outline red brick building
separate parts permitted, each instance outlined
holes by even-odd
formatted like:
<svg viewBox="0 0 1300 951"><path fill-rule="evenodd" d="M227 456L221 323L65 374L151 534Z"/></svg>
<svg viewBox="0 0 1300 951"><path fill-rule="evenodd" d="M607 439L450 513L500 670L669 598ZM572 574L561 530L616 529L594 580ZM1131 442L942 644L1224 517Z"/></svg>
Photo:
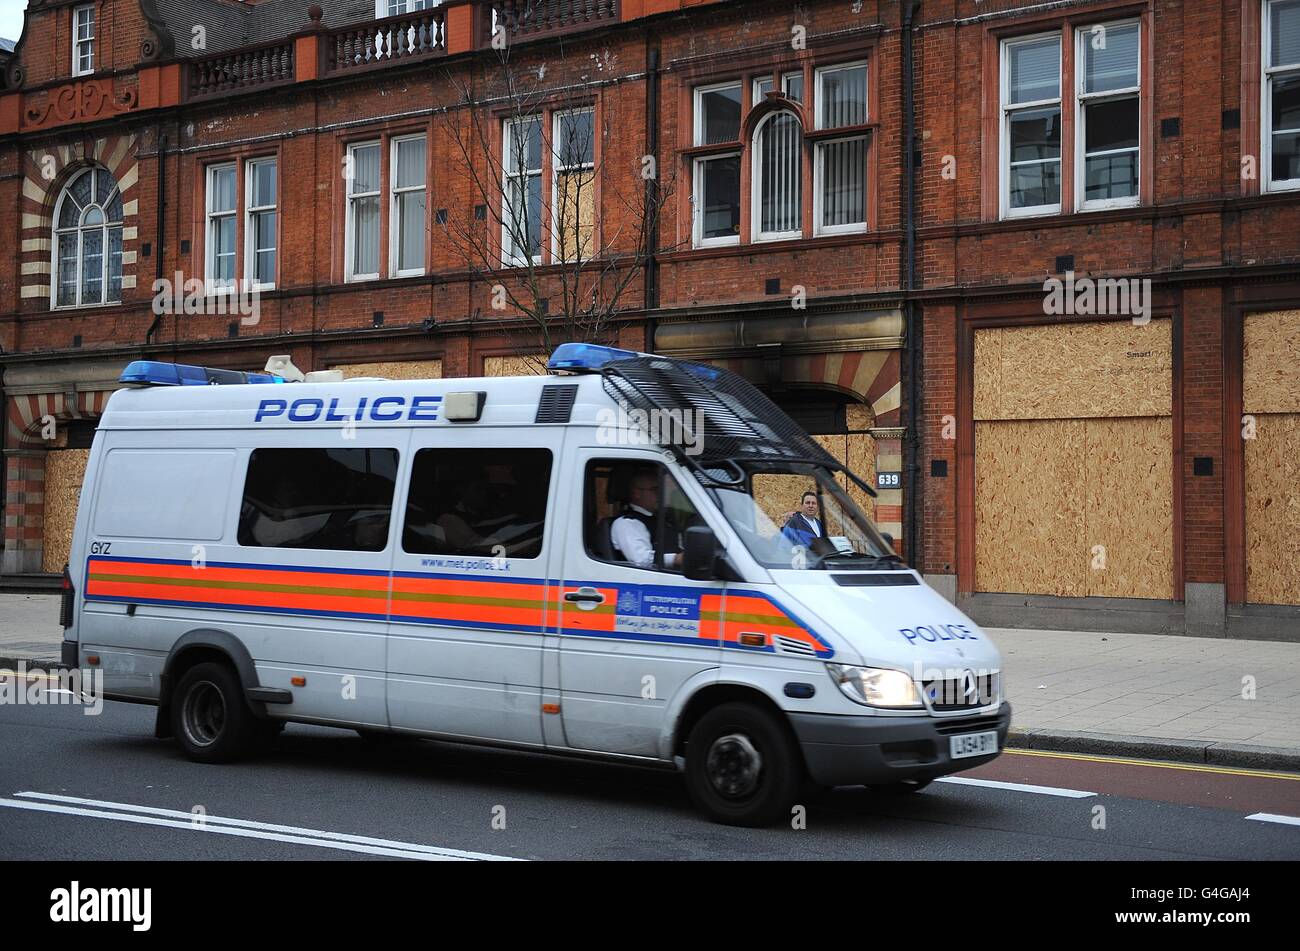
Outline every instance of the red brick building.
<svg viewBox="0 0 1300 951"><path fill-rule="evenodd" d="M570 335L723 363L754 379L862 476L880 478L874 514L934 584L986 621L1294 637L1300 628L1298 475L1291 446L1300 431L1300 227L1299 15L1294 0L1096 2L607 0L340 0L313 8L299 0L33 0L0 93L0 207L17 209L0 229L0 363L6 411L3 573L48 572L62 566L88 434L125 361L146 357L251 370L286 352L302 370L338 367L392 376L494 374ZM203 289L201 313L153 287L178 275ZM256 291L257 311L213 308L224 286Z"/></svg>

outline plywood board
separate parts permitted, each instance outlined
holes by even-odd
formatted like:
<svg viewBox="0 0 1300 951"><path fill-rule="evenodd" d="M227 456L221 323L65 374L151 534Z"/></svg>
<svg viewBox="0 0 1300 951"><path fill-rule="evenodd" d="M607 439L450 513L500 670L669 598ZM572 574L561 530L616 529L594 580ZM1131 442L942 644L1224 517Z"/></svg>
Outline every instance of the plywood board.
<svg viewBox="0 0 1300 951"><path fill-rule="evenodd" d="M850 433L845 437L846 447L846 464L853 473L869 485L874 486L876 471L876 440L866 433ZM874 519L876 501L850 480L845 480L848 493L853 500L863 511Z"/></svg>
<svg viewBox="0 0 1300 951"><path fill-rule="evenodd" d="M1300 413L1300 309L1280 312L1247 314L1243 320L1243 410L1247 413Z"/></svg>
<svg viewBox="0 0 1300 951"><path fill-rule="evenodd" d="M1300 453L1300 414L1257 415L1256 438L1245 441L1246 529L1246 598L1248 602L1262 604L1300 604Z"/></svg>
<svg viewBox="0 0 1300 951"><path fill-rule="evenodd" d="M1089 552L1085 543L1084 422L1076 420L981 422L976 424L976 569L975 587L977 591L1032 593L1074 597L1086 594Z"/></svg>
<svg viewBox="0 0 1300 951"><path fill-rule="evenodd" d="M395 380L438 379L442 377L442 360L391 362L363 363L338 365L331 368L343 371L345 378L360 377L383 377Z"/></svg>
<svg viewBox="0 0 1300 951"><path fill-rule="evenodd" d="M42 571L49 573L61 572L68 560L80 493L90 450L86 449L53 450L46 454L44 496Z"/></svg>
<svg viewBox="0 0 1300 951"><path fill-rule="evenodd" d="M1086 420L1083 467L1085 476L1085 544L1089 552L1086 592L1089 596L1129 598L1170 599L1174 597L1172 446L1172 420L1167 418Z"/></svg>
<svg viewBox="0 0 1300 951"><path fill-rule="evenodd" d="M974 416L976 420L1019 420L1162 416L1171 414L1172 374L1172 343L1171 320L1161 318L1139 326L1128 320L1118 321L988 328L975 331Z"/></svg>
<svg viewBox="0 0 1300 951"><path fill-rule="evenodd" d="M484 358L484 377L496 377L544 375L548 357L543 354L534 354L519 356L489 356Z"/></svg>
<svg viewBox="0 0 1300 951"><path fill-rule="evenodd" d="M799 509L803 492L815 489L815 481L805 476L769 473L755 475L753 482L753 491L755 500L758 506L778 529L784 526L787 516Z"/></svg>

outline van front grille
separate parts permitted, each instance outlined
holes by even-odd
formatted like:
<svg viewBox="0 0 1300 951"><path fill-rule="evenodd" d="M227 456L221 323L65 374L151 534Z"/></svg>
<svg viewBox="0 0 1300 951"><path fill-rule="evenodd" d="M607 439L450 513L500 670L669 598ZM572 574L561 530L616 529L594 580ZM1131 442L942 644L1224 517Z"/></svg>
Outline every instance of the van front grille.
<svg viewBox="0 0 1300 951"><path fill-rule="evenodd" d="M983 732L996 730L999 725L999 718L995 716L960 718L945 720L935 725L935 731L942 735L955 735L976 732Z"/></svg>
<svg viewBox="0 0 1300 951"><path fill-rule="evenodd" d="M997 697L996 674L990 673L975 675L969 671L967 676L945 679L926 680L922 685L931 709L935 711L952 711L968 709L977 709L991 704Z"/></svg>

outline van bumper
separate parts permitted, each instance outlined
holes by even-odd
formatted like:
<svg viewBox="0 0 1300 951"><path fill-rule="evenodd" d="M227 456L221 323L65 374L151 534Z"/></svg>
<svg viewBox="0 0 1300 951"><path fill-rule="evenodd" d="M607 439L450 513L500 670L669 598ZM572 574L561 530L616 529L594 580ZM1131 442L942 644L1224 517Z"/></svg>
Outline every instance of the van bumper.
<svg viewBox="0 0 1300 951"><path fill-rule="evenodd" d="M788 715L804 754L806 765L813 781L825 786L890 784L910 780L925 780L976 767L993 760L1003 749L1010 724L1011 704L1003 702L996 713L959 717L937 718L924 715L902 717L850 716L793 713ZM999 752L982 756L951 759L949 736L997 730Z"/></svg>

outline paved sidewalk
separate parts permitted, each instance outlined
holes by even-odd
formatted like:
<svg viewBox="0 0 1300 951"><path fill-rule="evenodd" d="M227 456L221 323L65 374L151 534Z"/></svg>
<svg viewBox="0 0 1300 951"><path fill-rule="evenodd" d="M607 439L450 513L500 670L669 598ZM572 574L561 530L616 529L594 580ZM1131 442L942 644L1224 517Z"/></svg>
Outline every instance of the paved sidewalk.
<svg viewBox="0 0 1300 951"><path fill-rule="evenodd" d="M1013 704L1012 746L1129 755L1262 768L1300 770L1300 643L1154 635L998 629L986 629L1004 653L1005 693ZM0 660L59 660L62 632L57 623L59 596L0 593Z"/></svg>
<svg viewBox="0 0 1300 951"><path fill-rule="evenodd" d="M61 651L62 629L58 624L60 595L35 595L0 592L0 659L15 660L59 660Z"/></svg>
<svg viewBox="0 0 1300 951"><path fill-rule="evenodd" d="M1006 693L1013 706L1012 745L1217 763L1227 765L1300 770L1300 643L1137 634L985 629L1003 652Z"/></svg>

